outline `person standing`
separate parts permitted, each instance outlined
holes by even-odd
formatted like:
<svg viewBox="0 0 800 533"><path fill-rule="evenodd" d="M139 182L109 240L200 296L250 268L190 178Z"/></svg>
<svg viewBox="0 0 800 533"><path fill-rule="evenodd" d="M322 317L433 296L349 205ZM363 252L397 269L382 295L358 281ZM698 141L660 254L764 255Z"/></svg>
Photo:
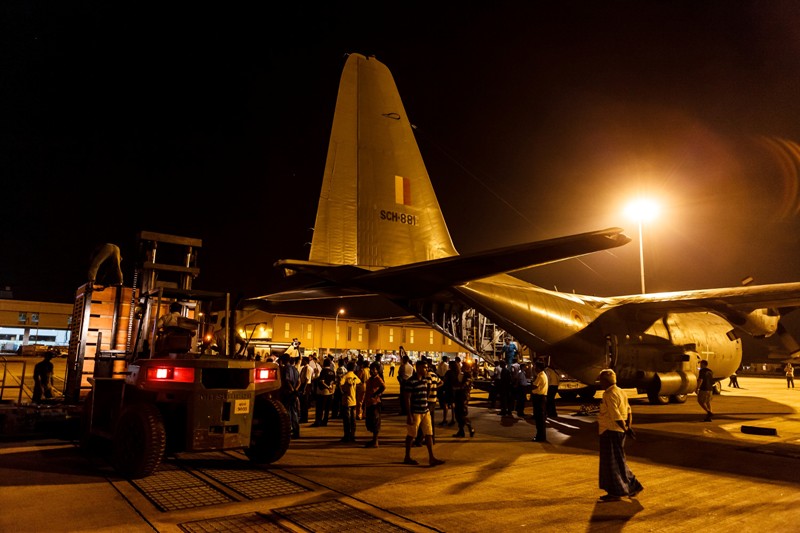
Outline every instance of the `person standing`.
<svg viewBox="0 0 800 533"><path fill-rule="evenodd" d="M531 395L533 406L536 434L532 441L537 442L548 442L546 436L546 399L548 384L547 376L544 371L545 365L543 361L537 360L535 363L535 377L532 383L532 388Z"/></svg>
<svg viewBox="0 0 800 533"><path fill-rule="evenodd" d="M740 386L738 382L738 377L737 372L735 372L729 376L729 380L728 387L736 388L740 388Z"/></svg>
<svg viewBox="0 0 800 533"><path fill-rule="evenodd" d="M392 356L392 358L390 361L390 366L389 377L394 377L395 375L395 368L396 364L394 358L394 356Z"/></svg>
<svg viewBox="0 0 800 533"><path fill-rule="evenodd" d="M48 399L53 398L54 364L51 361L55 354L51 349L43 354L43 360L37 363L34 367L33 376L34 382L34 386L32 399L33 403L39 403L43 398Z"/></svg>
<svg viewBox="0 0 800 533"><path fill-rule="evenodd" d="M285 353L281 355L281 379L280 400L286 408L289 414L293 440L299 438L299 425L300 407L299 403L298 390L300 382L300 376L297 367L288 354Z"/></svg>
<svg viewBox="0 0 800 533"><path fill-rule="evenodd" d="M707 415L704 421L708 422L712 421L713 414L711 406L711 402L713 394L714 386L713 372L708 367L708 360L700 360L700 369L698 375L698 384L696 392L699 405L706 411Z"/></svg>
<svg viewBox="0 0 800 533"><path fill-rule="evenodd" d="M632 428L632 413L627 396L616 384L616 373L610 369L603 369L598 378L600 385L604 390L598 416L599 446L599 487L607 493L599 498L601 502L618 501L624 496L636 497L644 488L628 467L624 447L626 434L634 435Z"/></svg>
<svg viewBox="0 0 800 533"><path fill-rule="evenodd" d="M347 364L347 372L339 381L342 397L341 401L342 403L341 408L343 427L343 436L340 442L354 442L356 431L356 411L357 407L356 392L356 387L362 382L355 373L356 365L355 361L349 361Z"/></svg>
<svg viewBox="0 0 800 533"><path fill-rule="evenodd" d="M314 369L310 365L310 358L307 356L302 356L299 370L300 380L298 391L298 395L300 406L299 422L302 424L308 422L308 417L310 408L310 404L313 397L313 390L312 386Z"/></svg>
<svg viewBox="0 0 800 533"><path fill-rule="evenodd" d="M491 383L488 397L490 409L494 409L499 398L500 380L502 368L500 364L500 360L496 360L494 366L492 373L490 377Z"/></svg>
<svg viewBox="0 0 800 533"><path fill-rule="evenodd" d="M309 365L312 370L312 374L311 379L313 380L319 377L322 369L322 364L318 360L316 353L311 353L309 357Z"/></svg>
<svg viewBox="0 0 800 533"><path fill-rule="evenodd" d="M548 418L558 418L555 401L560 383L560 377L558 371L548 364L545 370L548 381L548 385L546 401L547 414Z"/></svg>
<svg viewBox="0 0 800 533"><path fill-rule="evenodd" d="M407 381L404 391L403 403L407 414L407 434L405 440L405 451L404 464L415 465L419 464L416 460L412 459L410 454L412 443L417 434L418 430L422 431L428 452L430 466L442 465L446 461L435 458L433 450L433 426L431 414L429 408L429 395L431 391L431 382L428 376L428 366L425 360L420 359L416 362L414 374Z"/></svg>
<svg viewBox="0 0 800 533"><path fill-rule="evenodd" d="M794 388L794 370L791 362L788 362L784 368L787 384L787 388Z"/></svg>
<svg viewBox="0 0 800 533"><path fill-rule="evenodd" d="M511 371L512 379L512 390L513 400L512 407L520 418L525 418L525 406L527 401L528 389L531 384L527 374L527 365L524 363L514 363L511 367L515 369Z"/></svg>
<svg viewBox="0 0 800 533"><path fill-rule="evenodd" d="M379 352L379 353L376 354L374 363L377 363L378 367L378 373L381 378L384 382L385 383L384 367L383 358L383 354Z"/></svg>
<svg viewBox="0 0 800 533"><path fill-rule="evenodd" d="M516 360L518 356L518 348L516 342L509 337L505 337L503 346L501 350L506 362L507 367L510 367Z"/></svg>
<svg viewBox="0 0 800 533"><path fill-rule="evenodd" d="M500 369L498 382L497 393L500 404L500 416L511 416L512 405L510 405L511 389L511 375L505 360L501 360L497 363Z"/></svg>
<svg viewBox="0 0 800 533"><path fill-rule="evenodd" d="M381 426L381 401L382 395L385 390L385 383L380 373L381 364L376 360L370 365L369 369L370 375L366 384L366 390L364 403L366 411L365 418L365 423L367 430L371 432L373 437L371 441L364 445L368 448L375 448L379 446L378 438Z"/></svg>
<svg viewBox="0 0 800 533"><path fill-rule="evenodd" d="M448 373L452 367L453 362L449 362L449 356L443 355L440 361L436 366L435 373L442 382L442 386L437 389L437 398L439 405L443 412L443 417L442 421L439 425L443 427L448 425L448 411L450 411L450 425L454 425L456 420L452 411L452 385L448 379Z"/></svg>
<svg viewBox="0 0 800 533"><path fill-rule="evenodd" d="M414 369L411 364L410 359L402 346L400 346L401 360L400 366L397 377L400 387L400 415L406 415L405 404L402 400L405 393L405 383L414 375Z"/></svg>
<svg viewBox="0 0 800 533"><path fill-rule="evenodd" d="M369 378L369 364L363 356L359 354L354 371L360 382L356 387L356 420L363 420L365 417L365 407L366 383Z"/></svg>
<svg viewBox="0 0 800 533"><path fill-rule="evenodd" d="M453 395L454 401L453 408L458 426L458 432L452 436L456 438L465 437L465 428L468 429L470 437L474 437L475 431L470 420L468 407L472 386L472 379L471 374L456 367L457 372L454 381Z"/></svg>
<svg viewBox="0 0 800 533"><path fill-rule="evenodd" d="M342 418L342 391L339 384L341 380L347 372L346 363L345 358L340 357L336 364L335 375L336 377L334 395L332 402L332 411L331 418Z"/></svg>
<svg viewBox="0 0 800 533"><path fill-rule="evenodd" d="M334 392L336 388L336 376L334 371L331 367L332 361L327 358L323 361L323 365L319 375L314 381L316 392L315 420L311 427L326 427L330 416L331 405Z"/></svg>

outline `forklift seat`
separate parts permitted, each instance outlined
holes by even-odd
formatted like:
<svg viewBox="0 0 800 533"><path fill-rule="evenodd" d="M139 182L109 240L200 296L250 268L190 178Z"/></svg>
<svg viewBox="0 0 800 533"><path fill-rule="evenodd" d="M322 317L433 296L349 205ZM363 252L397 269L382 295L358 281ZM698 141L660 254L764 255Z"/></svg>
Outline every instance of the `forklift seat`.
<svg viewBox="0 0 800 533"><path fill-rule="evenodd" d="M194 332L181 327L166 327L158 336L156 340L155 351L157 357L166 357L170 353L186 353L190 351L192 347L192 339L195 334Z"/></svg>

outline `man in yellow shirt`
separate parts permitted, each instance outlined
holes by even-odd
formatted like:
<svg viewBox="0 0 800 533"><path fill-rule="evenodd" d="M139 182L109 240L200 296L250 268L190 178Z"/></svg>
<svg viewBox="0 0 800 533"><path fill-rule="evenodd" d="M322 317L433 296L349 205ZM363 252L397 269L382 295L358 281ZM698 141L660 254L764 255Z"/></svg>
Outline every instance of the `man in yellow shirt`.
<svg viewBox="0 0 800 533"><path fill-rule="evenodd" d="M342 437L341 442L354 442L356 429L356 406L357 408L356 387L362 382L355 373L356 361L351 361L346 364L347 372L340 378L339 383L341 391L341 405L344 436Z"/></svg>

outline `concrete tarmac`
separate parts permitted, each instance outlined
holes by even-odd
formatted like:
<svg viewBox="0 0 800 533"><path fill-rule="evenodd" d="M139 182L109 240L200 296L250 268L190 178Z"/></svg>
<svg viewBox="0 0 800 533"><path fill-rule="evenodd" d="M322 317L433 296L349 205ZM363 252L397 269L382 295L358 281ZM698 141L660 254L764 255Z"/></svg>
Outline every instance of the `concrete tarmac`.
<svg viewBox="0 0 800 533"><path fill-rule="evenodd" d="M362 421L358 423L357 443L340 444L341 422L333 419L326 428L303 427L283 459L267 467L253 467L240 452L185 455L169 458L153 476L133 482L118 478L102 457L85 457L73 441L51 438L1 441L0 449L0 532L77 531L389 531L500 532L524 530L571 532L800 531L800 415L797 411L800 389L787 389L784 379L754 377L740 376L741 389L726 388L713 398L714 422L703 422L704 415L693 394L685 404L650 406L645 397L629 390L638 437L626 443L629 465L646 489L637 498L607 503L599 502L596 416L579 414L581 403L558 402L559 417L548 423L548 443L534 443L532 420L500 416L486 405L485 394L477 390L469 412L477 432L474 438L454 438L455 427L436 427L435 455L447 463L429 468L425 447L411 449L420 466L403 465L405 417L397 415L397 381L387 377L388 390L379 449L363 448L369 437ZM744 433L742 426L760 428L774 435ZM437 424L443 413L435 411Z"/></svg>

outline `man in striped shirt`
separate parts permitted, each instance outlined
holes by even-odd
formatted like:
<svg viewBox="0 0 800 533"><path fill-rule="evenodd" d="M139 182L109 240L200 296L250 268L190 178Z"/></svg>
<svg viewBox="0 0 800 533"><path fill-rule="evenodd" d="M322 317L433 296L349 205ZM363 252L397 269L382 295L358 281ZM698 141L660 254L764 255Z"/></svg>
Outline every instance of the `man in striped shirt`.
<svg viewBox="0 0 800 533"><path fill-rule="evenodd" d="M435 458L433 451L433 427L429 405L429 395L433 384L428 374L428 366L426 361L418 360L415 366L415 372L405 384L403 399L407 416L407 433L405 443L405 464L416 465L420 463L412 458L410 454L412 443L420 427L425 438L425 443L428 451L430 467L442 464L446 461Z"/></svg>

